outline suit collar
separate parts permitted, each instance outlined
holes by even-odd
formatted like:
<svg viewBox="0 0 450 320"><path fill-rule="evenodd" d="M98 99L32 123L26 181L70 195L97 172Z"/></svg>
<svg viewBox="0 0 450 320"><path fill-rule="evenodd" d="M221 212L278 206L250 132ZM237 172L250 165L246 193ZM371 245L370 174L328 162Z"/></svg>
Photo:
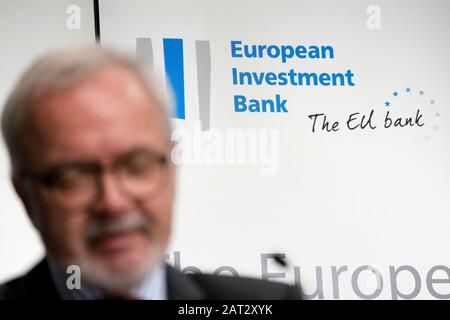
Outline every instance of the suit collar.
<svg viewBox="0 0 450 320"><path fill-rule="evenodd" d="M49 264L48 260L44 258L28 273L23 277L17 292L17 298L20 299L40 299L38 298L54 300L61 299L50 273ZM169 300L201 300L207 298L206 292L196 283L192 277L186 275L165 263L166 271L168 296Z"/></svg>
<svg viewBox="0 0 450 320"><path fill-rule="evenodd" d="M17 299L43 299L58 300L59 296L56 288L52 278L50 272L47 259L43 259L29 272L23 277L19 283L17 293L16 291Z"/></svg>
<svg viewBox="0 0 450 320"><path fill-rule="evenodd" d="M207 298L206 293L193 279L192 277L186 275L167 264L167 274L168 294L170 300L202 300Z"/></svg>

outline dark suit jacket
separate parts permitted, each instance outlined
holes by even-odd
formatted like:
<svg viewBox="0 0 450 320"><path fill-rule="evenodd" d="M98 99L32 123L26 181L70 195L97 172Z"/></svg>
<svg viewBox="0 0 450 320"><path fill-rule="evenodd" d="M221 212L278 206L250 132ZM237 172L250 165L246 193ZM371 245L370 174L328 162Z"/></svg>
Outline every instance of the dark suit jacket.
<svg viewBox="0 0 450 320"><path fill-rule="evenodd" d="M218 300L231 300L235 299L244 300L269 300L302 299L298 288L288 285L255 279L201 274L184 274L178 271L171 266L167 266L167 280L169 299L174 300L201 300L205 299ZM51 277L47 261L44 259L30 271L23 276L10 281L0 286L0 300L56 300L60 299L56 288Z"/></svg>

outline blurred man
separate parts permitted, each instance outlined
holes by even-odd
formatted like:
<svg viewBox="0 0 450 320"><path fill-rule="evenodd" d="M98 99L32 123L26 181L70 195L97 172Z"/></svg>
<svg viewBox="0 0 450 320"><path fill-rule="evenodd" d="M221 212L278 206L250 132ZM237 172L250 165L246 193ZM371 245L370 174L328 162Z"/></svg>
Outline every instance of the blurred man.
<svg viewBox="0 0 450 320"><path fill-rule="evenodd" d="M70 48L49 53L37 60L24 74L6 102L2 117L2 128L11 159L13 184L33 224L41 235L47 253L45 259L27 274L0 287L0 299L251 299L290 299L299 297L298 289L289 286L256 280L206 275L184 275L164 263L163 256L170 237L175 177L175 169L171 159L170 123L167 114L168 100L132 61L113 52L96 48ZM78 266L81 273L81 288L69 288L67 266Z"/></svg>

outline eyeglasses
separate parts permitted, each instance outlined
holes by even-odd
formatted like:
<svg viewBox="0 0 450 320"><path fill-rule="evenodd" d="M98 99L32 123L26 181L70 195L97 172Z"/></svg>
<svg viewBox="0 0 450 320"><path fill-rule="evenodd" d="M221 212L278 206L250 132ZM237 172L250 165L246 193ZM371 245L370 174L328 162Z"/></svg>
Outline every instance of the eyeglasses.
<svg viewBox="0 0 450 320"><path fill-rule="evenodd" d="M113 163L107 166L103 166L97 163L85 162L75 162L65 163L52 168L41 174L37 174L29 172L24 172L23 175L43 185L48 198L58 205L69 208L77 208L86 206L92 203L98 195L100 191L100 176L106 172L111 172L114 176L117 184L122 192L127 195L136 199L141 200L151 197L163 186L165 173L168 161L166 156L157 154L152 151L145 149L138 149L121 156Z"/></svg>

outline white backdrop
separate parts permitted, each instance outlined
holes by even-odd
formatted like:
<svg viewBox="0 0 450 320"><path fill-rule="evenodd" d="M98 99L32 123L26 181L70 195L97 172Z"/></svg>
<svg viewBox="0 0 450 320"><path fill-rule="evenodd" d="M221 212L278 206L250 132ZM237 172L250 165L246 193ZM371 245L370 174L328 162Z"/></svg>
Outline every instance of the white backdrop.
<svg viewBox="0 0 450 320"><path fill-rule="evenodd" d="M20 0L16 1L0 0L0 105L3 106L7 96L20 74L31 62L35 57L52 48L69 45L86 44L94 44L94 18L92 1L88 0L46 0L34 1ZM23 273L39 260L43 254L43 249L39 237L29 222L23 208L14 192L9 179L9 161L3 140L0 145L0 282ZM81 20L80 29L68 29L67 20L72 16L71 11L67 12L73 4L79 7Z"/></svg>
<svg viewBox="0 0 450 320"><path fill-rule="evenodd" d="M193 266L203 271L236 271L241 275L264 277L269 272L272 279L289 282L300 282L311 298L450 298L449 244L450 240L450 143L449 85L450 75L449 3L445 1L377 1L375 8L371 1L199 1L123 1L100 1L102 45L136 53L137 42L142 41L139 56L148 59L163 77L169 58L163 39L181 39L183 44L185 119L174 120L176 140L182 140L178 150L193 157L179 158L178 189L173 240L168 251L168 260L181 268ZM7 182L6 158L2 149L0 248L0 280L24 270L43 253ZM19 59L19 40L8 38L2 27L1 65L6 69L7 61L13 61L10 71L0 75L7 85L0 94L3 98L17 72L35 53L53 45L92 40L91 25L84 24L78 34L59 28L58 32L45 31L32 38L38 43ZM233 85L232 68L245 72L270 72L343 73L351 69L354 86L346 85ZM320 59L291 57L285 63L266 54L260 58L232 57L232 41L258 45L274 46L272 53L283 46L331 46L335 57ZM273 113L236 112L234 102L236 95L258 100L272 98L277 94L286 101L287 112ZM372 109L372 128L348 130L345 122L352 113L369 116ZM312 114L326 114L329 121L340 121L336 132L321 131L321 117L312 132ZM392 118L412 118L413 126L384 128L384 122L387 111ZM243 164L236 159L241 153L232 153L234 135L241 136L243 131L251 137L243 142ZM285 253L289 264L284 269L269 258L265 272L265 253ZM200 97L210 89L209 114L204 115ZM53 3L48 11L65 16ZM208 130L200 131L200 122L209 124ZM1 19L10 28L18 23ZM24 40L29 34L21 29ZM201 78L210 71L210 79ZM255 159L248 158L253 149Z"/></svg>

